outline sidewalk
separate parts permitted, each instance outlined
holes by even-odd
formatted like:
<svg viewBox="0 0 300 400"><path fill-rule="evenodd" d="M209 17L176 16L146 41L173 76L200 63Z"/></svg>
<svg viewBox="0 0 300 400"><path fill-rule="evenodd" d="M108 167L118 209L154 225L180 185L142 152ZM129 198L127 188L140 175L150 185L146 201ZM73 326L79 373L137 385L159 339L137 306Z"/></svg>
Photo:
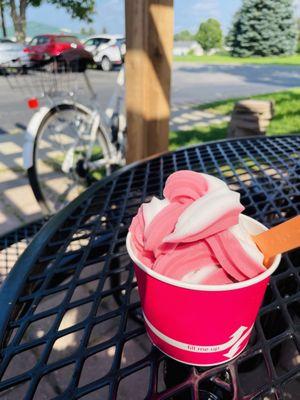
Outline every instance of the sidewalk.
<svg viewBox="0 0 300 400"><path fill-rule="evenodd" d="M23 168L22 153L24 137L21 129L17 129L8 134L0 134L0 236L13 229L42 216L40 209L33 195L25 172ZM212 124L221 123L228 120L228 116L218 116L214 114L195 109L193 104L183 104L181 105L176 105L172 107L172 117L170 123L170 130L175 131L185 131L190 130L195 126L206 126Z"/></svg>
<svg viewBox="0 0 300 400"><path fill-rule="evenodd" d="M0 135L0 236L11 230L16 228L21 225L31 221L41 216L41 212L30 188L26 174L23 168L22 153L24 136L21 132L16 134L6 134Z"/></svg>
<svg viewBox="0 0 300 400"><path fill-rule="evenodd" d="M195 109L196 104L179 104L172 107L172 115L170 123L170 131L187 131L192 130L195 126L202 127L207 126L212 124L216 124L229 121L231 117L222 115L217 115L213 113L208 112Z"/></svg>

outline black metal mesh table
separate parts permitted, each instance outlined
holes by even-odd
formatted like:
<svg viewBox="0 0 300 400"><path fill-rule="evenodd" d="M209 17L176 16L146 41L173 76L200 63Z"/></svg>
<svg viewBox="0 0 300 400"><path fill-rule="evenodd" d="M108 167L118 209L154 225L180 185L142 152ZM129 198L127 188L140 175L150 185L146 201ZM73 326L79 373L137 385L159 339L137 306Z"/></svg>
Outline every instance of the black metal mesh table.
<svg viewBox="0 0 300 400"><path fill-rule="evenodd" d="M300 251L294 251L285 255L269 286L248 347L237 359L224 365L207 369L185 366L169 359L149 344L142 321L132 265L127 255L124 243L129 224L139 205L154 195L161 196L165 180L170 173L179 169L191 169L212 174L225 180L231 188L239 191L247 214L269 226L276 224L299 213L300 199L299 162L300 136L268 138L264 137L210 143L164 155L127 167L93 186L48 222L41 230L19 259L0 290L0 327L1 353L0 374L0 399L143 399L288 399L300 399Z"/></svg>
<svg viewBox="0 0 300 400"><path fill-rule="evenodd" d="M43 225L47 220L46 218L40 218L36 220L21 226L7 233L0 237L0 287L6 278L11 269L14 265L18 258L26 248L32 239L35 234L40 230Z"/></svg>

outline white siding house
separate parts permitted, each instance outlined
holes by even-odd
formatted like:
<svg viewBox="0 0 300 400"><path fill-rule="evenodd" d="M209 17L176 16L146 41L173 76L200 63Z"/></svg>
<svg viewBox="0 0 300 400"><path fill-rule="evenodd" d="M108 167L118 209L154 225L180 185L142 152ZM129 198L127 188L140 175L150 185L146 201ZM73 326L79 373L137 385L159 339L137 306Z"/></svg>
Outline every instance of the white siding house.
<svg viewBox="0 0 300 400"><path fill-rule="evenodd" d="M173 54L173 55L178 56L183 56L188 54L189 53L200 56L204 54L202 47L195 41L174 41Z"/></svg>

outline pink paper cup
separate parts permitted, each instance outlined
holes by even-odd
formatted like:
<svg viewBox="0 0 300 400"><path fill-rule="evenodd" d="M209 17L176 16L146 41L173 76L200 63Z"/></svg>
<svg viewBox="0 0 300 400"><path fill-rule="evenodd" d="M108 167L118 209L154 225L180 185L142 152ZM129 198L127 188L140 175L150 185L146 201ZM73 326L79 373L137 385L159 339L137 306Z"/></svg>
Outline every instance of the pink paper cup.
<svg viewBox="0 0 300 400"><path fill-rule="evenodd" d="M196 285L175 280L164 276L143 265L137 258L133 250L130 233L128 233L126 242L128 253L133 261L147 333L152 343L168 356L183 363L201 366L211 366L228 362L240 354L246 347L271 274L275 271L281 260L281 255L276 256L273 263L265 272L254 278L242 282L223 285ZM268 229L251 218L243 216L250 233L254 235Z"/></svg>

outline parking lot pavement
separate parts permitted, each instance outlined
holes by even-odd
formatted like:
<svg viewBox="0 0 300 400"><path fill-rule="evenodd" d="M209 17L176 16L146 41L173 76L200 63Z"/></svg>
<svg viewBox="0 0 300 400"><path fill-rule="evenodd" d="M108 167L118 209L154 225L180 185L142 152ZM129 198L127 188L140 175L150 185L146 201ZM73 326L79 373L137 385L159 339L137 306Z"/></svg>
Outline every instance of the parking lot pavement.
<svg viewBox="0 0 300 400"><path fill-rule="evenodd" d="M27 106L26 97L29 93L32 97L33 94L38 95L42 89L41 86L42 82L34 88L27 89L26 84L22 83L22 76L20 77L18 82L10 82L4 77L0 75L0 135L6 133L12 133L14 134L22 132L23 128L26 127L33 113ZM114 71L109 73L104 73L97 70L89 70L88 73L94 89L98 96L99 106L103 109L108 103L116 81L118 72ZM76 84L79 88L78 95L80 100L84 103L89 103L90 99L83 78L80 73L80 78ZM45 104L44 100L40 98L41 104ZM13 84L13 90L10 86L9 83ZM21 89L16 88L20 85L22 85ZM24 79L29 79L25 75Z"/></svg>
<svg viewBox="0 0 300 400"><path fill-rule="evenodd" d="M231 98L247 97L251 95L274 92L300 86L300 66L268 65L214 65L194 63L176 62L173 66L172 95L172 104L180 104L193 103L202 104L219 100Z"/></svg>

